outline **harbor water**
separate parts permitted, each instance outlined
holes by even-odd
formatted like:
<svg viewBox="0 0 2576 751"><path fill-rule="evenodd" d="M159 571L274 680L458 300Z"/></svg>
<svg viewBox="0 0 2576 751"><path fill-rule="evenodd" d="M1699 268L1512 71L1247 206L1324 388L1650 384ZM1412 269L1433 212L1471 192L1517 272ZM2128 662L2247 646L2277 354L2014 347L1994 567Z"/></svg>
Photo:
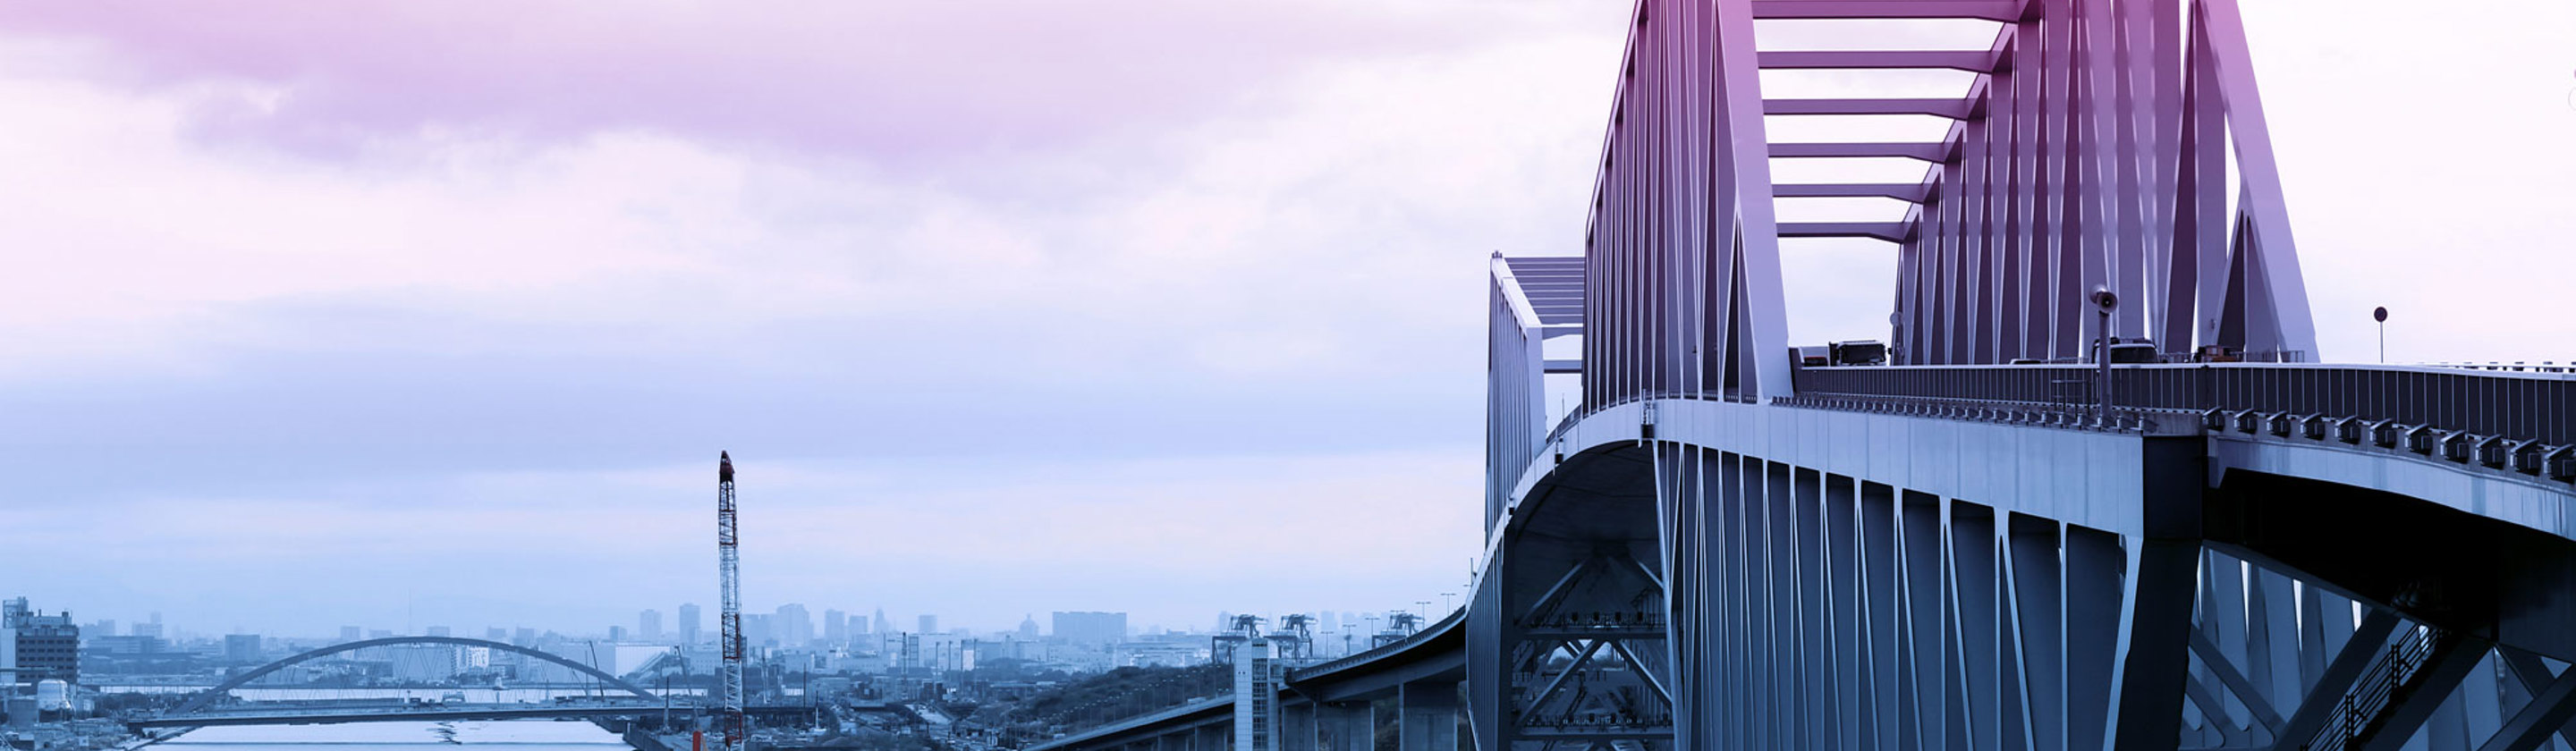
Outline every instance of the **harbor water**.
<svg viewBox="0 0 2576 751"><path fill-rule="evenodd" d="M495 721L365 723L330 725L207 727L151 747L168 751L477 751L624 751L630 747L617 735L588 722L570 721L521 720Z"/></svg>

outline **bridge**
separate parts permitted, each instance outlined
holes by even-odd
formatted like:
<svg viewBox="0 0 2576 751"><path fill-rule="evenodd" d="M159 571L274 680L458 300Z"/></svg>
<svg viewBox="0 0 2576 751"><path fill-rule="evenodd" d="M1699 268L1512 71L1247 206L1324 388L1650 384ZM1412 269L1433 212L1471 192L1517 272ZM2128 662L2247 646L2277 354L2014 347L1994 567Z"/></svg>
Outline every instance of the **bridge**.
<svg viewBox="0 0 2576 751"><path fill-rule="evenodd" d="M1581 256L1495 258L1490 273L1485 563L1464 611L1426 638L1287 673L1243 728L1224 697L1054 740L1038 749L1370 749L1379 724L1395 724L1400 749L2190 749L2567 751L2576 740L2576 399L2564 369L2333 365L2318 348L2296 246L2235 0L1640 0L1633 18ZM1896 275L1884 345L1792 349L1779 258L1805 238L1869 238L1889 246ZM1765 71L1963 71L1972 81L1951 97L1807 99L1765 96ZM1838 142L1774 141L1775 120L1891 115L1947 121L1942 138ZM1914 159L1923 177L1895 183L1774 181L1775 162ZM1894 200L1906 208L1897 221L1780 222L1782 204L1843 196ZM1982 25L1993 37L1978 49L1866 48L1907 24ZM1836 50L1774 50L1757 45L1757 20L1850 25ZM1579 405L1552 416L1560 393Z"/></svg>
<svg viewBox="0 0 2576 751"><path fill-rule="evenodd" d="M1455 747L1459 737L1455 718L1460 708L1458 687L1465 678L1465 613L1463 609L1395 642L1343 658L1285 670L1277 724L1283 737L1307 740L1302 748L1370 748L1379 719L1371 709L1379 702L1391 702L1417 721L1397 728L1414 740L1406 748ZM1036 749L1106 749L1147 748L1198 751L1231 747L1235 697L1221 696L1091 729L1032 747ZM1317 745L1316 739L1339 739L1340 745Z"/></svg>
<svg viewBox="0 0 2576 751"><path fill-rule="evenodd" d="M429 722L545 719L549 720L654 719L667 715L677 724L693 720L701 709L692 702L626 699L572 703L502 703L480 704L446 703L418 703L377 706L300 706L288 706L226 709L130 719L126 726L138 732L149 729L177 729L183 732L203 727L253 725L301 725L388 722ZM746 707L745 714L754 717L810 725L816 709L808 705Z"/></svg>
<svg viewBox="0 0 2576 751"><path fill-rule="evenodd" d="M138 732L148 729L178 729L179 734L198 727L237 725L279 725L375 722L541 719L592 719L657 715L672 711L693 715L697 708L689 704L671 705L664 697L590 665L538 649L489 640L442 636L400 636L340 643L303 652L236 674L161 715L127 720L127 725ZM286 702L256 702L222 706L234 691L276 671L323 657L366 649L408 645L429 645L484 648L553 663L590 677L630 697L614 700L585 700L544 704L460 704L413 702L375 706L317 706ZM754 708L752 714L810 716L810 706Z"/></svg>
<svg viewBox="0 0 2576 751"><path fill-rule="evenodd" d="M651 703L632 701L574 704L447 704L429 703L352 707L304 707L196 712L128 720L127 727L136 729L171 728L192 729L202 727L246 725L294 725L351 723L537 719L600 719L657 715L667 708L658 700ZM684 704L671 708L682 714L694 713L694 707Z"/></svg>

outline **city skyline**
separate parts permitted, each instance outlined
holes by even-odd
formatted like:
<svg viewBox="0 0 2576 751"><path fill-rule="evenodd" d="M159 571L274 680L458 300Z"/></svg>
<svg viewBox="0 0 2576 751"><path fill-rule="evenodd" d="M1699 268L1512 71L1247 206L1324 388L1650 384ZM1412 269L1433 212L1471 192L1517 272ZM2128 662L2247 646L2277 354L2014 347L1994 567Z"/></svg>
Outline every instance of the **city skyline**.
<svg viewBox="0 0 2576 751"><path fill-rule="evenodd" d="M12 163L0 247L22 248L1 293L0 409L16 427L4 452L23 592L92 619L168 611L181 624L329 633L344 623L632 625L635 609L715 598L707 515L714 452L731 449L743 465L744 592L754 613L842 591L988 628L1054 609L1121 608L1146 623L1185 624L1247 601L1407 605L1459 589L1479 550L1482 271L1492 253L1576 253L1628 7L1573 3L1122 4L1071 11L1041 3L936 4L806 15L534 4L505 13L454 8L405 15L251 2L229 23L185 23L116 2L0 8L0 94L24 104L0 124L0 157ZM2576 276L2576 255L2532 252L2576 233L2576 153L2563 4L2514 3L2506 28L2473 14L2364 13L2314 0L2248 4L2246 19L2327 358L2373 360L2372 307L2388 305L2390 356L2399 361L2538 358L2556 335L2555 280ZM1817 241L1785 255L1793 341L1884 337L1891 254L1880 243ZM2371 39L2477 39L2437 68L2394 59ZM457 65L420 66L464 39L511 40ZM2441 161L2377 154L2391 137L2446 144ZM1012 66L965 53L967 37L1026 48ZM760 85L660 91L687 70ZM2408 212L2385 209L2392 180L2431 187Z"/></svg>
<svg viewBox="0 0 2576 751"><path fill-rule="evenodd" d="M668 616L657 608L644 608L630 615L628 623L530 625L526 623L422 623L401 625L350 623L309 631L265 631L250 628L194 626L182 621L162 622L160 612L151 613L152 620L101 618L71 610L47 610L48 615L76 615L83 639L99 636L147 636L174 639L220 640L230 635L253 634L276 639L343 641L390 636L477 636L501 642L522 636L550 634L568 638L597 638L621 629L631 643L712 644L713 632L702 627L688 630L686 620L664 624L659 632L641 627L639 616ZM940 623L939 631L919 631L920 620L937 614L914 614L911 628L892 631L897 634L921 633L987 635L1008 635L1024 631L1030 621L1041 625L1040 635L1049 638L1064 636L1053 626L1067 616L1076 617L1081 636L1102 634L1098 623L1077 620L1086 616L1114 616L1128 635L1226 632L1234 611L1214 611L1195 622L1129 622L1128 613L1119 611L1028 611L1010 625ZM1320 617L1326 625L1317 631L1378 630L1394 612L1413 612L1434 619L1444 614L1437 602L1426 610L1419 601L1401 607L1378 610L1319 608L1241 611L1262 617L1266 628L1276 628L1278 618L1294 613ZM833 637L825 630L828 620L812 620L808 607L810 638L797 641L772 622L765 626L780 645L839 642L886 635L874 629L847 631L844 637ZM772 610L746 612L746 617L773 618L802 603L789 603ZM673 612L683 612L696 603L681 603ZM865 622L861 614L851 613L851 622Z"/></svg>

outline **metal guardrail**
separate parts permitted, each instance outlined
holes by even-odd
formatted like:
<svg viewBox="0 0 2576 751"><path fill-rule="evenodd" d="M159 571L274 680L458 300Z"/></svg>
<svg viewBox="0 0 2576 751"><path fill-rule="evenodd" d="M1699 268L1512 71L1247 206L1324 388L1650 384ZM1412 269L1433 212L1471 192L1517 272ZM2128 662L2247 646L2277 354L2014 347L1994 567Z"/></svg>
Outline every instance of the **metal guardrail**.
<svg viewBox="0 0 2576 751"><path fill-rule="evenodd" d="M1329 661L1303 667L1291 668L1284 677L1287 682L1294 683L1403 652L1416 645L1436 637L1443 632L1458 625L1465 618L1466 608L1461 607L1445 617L1421 628L1399 640Z"/></svg>
<svg viewBox="0 0 2576 751"><path fill-rule="evenodd" d="M1235 699L1229 692L1217 696L1193 701L1180 705L1077 730L1033 747L1037 751L1068 746L1172 719L1202 712L1220 704L1229 704ZM1286 680L1292 682L1369 662L1400 653L1457 626L1464 619L1466 611L1463 607L1397 641L1330 661L1287 670Z"/></svg>
<svg viewBox="0 0 2576 751"><path fill-rule="evenodd" d="M2576 363L2381 366L2242 362L2114 365L2109 377L2113 408L2105 419L2094 396L2102 372L2094 365L1841 366L1792 368L1795 395L1771 400L1779 405L2087 430L2153 433L2232 430L2402 450L2461 464L2474 464L2540 478L2576 483ZM1609 404L1587 406L1568 413L1540 446L1558 445L1584 417L1631 402L1660 399L1749 400L1706 393L1639 393Z"/></svg>
<svg viewBox="0 0 2576 751"><path fill-rule="evenodd" d="M2107 419L2094 407L2056 403L1986 401L1982 400L1804 394L1774 400L1774 405L1960 420L2067 429L2118 432L2156 432L2191 423L2193 416L2186 412L2127 409L2112 410Z"/></svg>
<svg viewBox="0 0 2576 751"><path fill-rule="evenodd" d="M1641 611L1566 612L1553 614L1548 618L1518 623L1521 628L1553 628L1558 629L1664 627L1665 620L1660 613Z"/></svg>
<svg viewBox="0 0 2576 751"><path fill-rule="evenodd" d="M2523 371L2475 371L2445 367L2228 363L2179 365L2117 365L2110 369L2113 401L2122 408L2203 412L2215 409L2356 417L2539 440L2558 445L2576 444L2576 377L2558 373ZM1904 366L1803 368L1793 371L1796 391L1802 395L1903 396L1984 401L2051 402L2056 382L2094 379L2092 366L2023 365L2019 366Z"/></svg>
<svg viewBox="0 0 2576 751"><path fill-rule="evenodd" d="M1573 716L1554 718L1531 718L1519 720L1518 727L1558 730L1607 730L1670 731L1674 726L1672 712L1639 712L1632 710L1621 711L1580 713Z"/></svg>
<svg viewBox="0 0 2576 751"><path fill-rule="evenodd" d="M2430 626L2421 626L2408 632L2355 680L2353 686L2336 706L2334 714L2314 736L2303 741L2299 747L2304 751L2342 751L2375 730L2384 712L2419 675L2448 633Z"/></svg>
<svg viewBox="0 0 2576 751"><path fill-rule="evenodd" d="M2471 370L2449 367L2227 363L2179 365L2118 365L2110 369L2111 395L2117 408L2152 423L2161 415L2198 413L2206 428L2374 445L2560 480L2576 478L2576 373L2541 370ZM1780 402L1973 419L2001 419L2071 427L2062 416L2076 411L2067 383L2099 380L2093 367L2046 365L1802 368L1793 371L1798 395Z"/></svg>
<svg viewBox="0 0 2576 751"><path fill-rule="evenodd" d="M2576 360L2565 364L2559 364L2553 361L2544 361L2535 365L2522 361L2508 363L2493 362L2479 363L2462 362L2458 363L2423 363L2423 367L2494 371L2501 372L2563 374L2576 373Z"/></svg>
<svg viewBox="0 0 2576 751"><path fill-rule="evenodd" d="M1113 721L1070 732L1062 736L1030 746L1030 751L1043 751L1047 749L1071 747L1085 742L1126 732L1165 721L1204 712L1220 705L1231 705L1234 697L1229 693L1212 697L1192 700L1181 705Z"/></svg>

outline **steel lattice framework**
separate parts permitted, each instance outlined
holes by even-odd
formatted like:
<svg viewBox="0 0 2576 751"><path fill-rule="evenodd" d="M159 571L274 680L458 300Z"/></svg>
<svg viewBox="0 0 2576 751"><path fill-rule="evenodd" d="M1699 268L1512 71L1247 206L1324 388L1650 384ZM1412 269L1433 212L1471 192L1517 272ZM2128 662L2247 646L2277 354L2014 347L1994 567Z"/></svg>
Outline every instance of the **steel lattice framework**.
<svg viewBox="0 0 2576 751"><path fill-rule="evenodd" d="M744 665L746 659L744 637L741 627L738 537L734 469L727 452L720 452L717 530L720 576L721 603L719 640L722 656L719 718L723 751L742 751L748 739L748 729L744 706Z"/></svg>
<svg viewBox="0 0 2576 751"><path fill-rule="evenodd" d="M646 700L659 701L661 697L617 676L604 672L593 666L534 648L490 640L441 636L397 636L340 643L306 651L245 671L238 672L219 684L203 691L165 714L171 716L182 716L203 710L219 701L230 698L230 692L277 671L327 656L361 650L404 645L430 645L480 648L515 654L564 667Z"/></svg>
<svg viewBox="0 0 2576 751"><path fill-rule="evenodd" d="M1466 624L1471 725L1479 748L2276 748L2538 748L2576 713L2576 675L2542 661L2575 656L2576 614L2549 604L2576 599L2576 528L2562 513L2497 514L2488 491L2551 510L2575 500L2576 442L2554 426L2571 405L2543 380L2309 366L2320 357L2243 29L2233 0L1641 0L1634 15L1581 258L1496 258L1489 363L1488 557ZM1804 368L1788 353L1782 241L1866 237L1896 246L1890 368ZM1761 50L1759 21L1990 23L1983 49ZM1964 70L1973 83L1947 98L1785 98L1764 95L1765 71ZM1945 137L1918 141L1775 142L1767 130L1782 119L1896 115L1947 120ZM1776 161L1893 158L1928 164L1916 182L1774 182ZM1898 222L1781 222L1775 209L1795 200L1854 196L1904 202ZM2226 362L2092 369L2103 342L2148 342L2164 362ZM1580 375L1581 406L1551 427L1548 376ZM2090 412L2052 403L2067 384L2104 403ZM1548 340L1580 335L1579 359L1549 357ZM2098 289L2125 301L2106 316L2087 298Z"/></svg>
<svg viewBox="0 0 2576 751"><path fill-rule="evenodd" d="M1586 403L1603 404L1645 393L1782 394L1788 364L1771 355L1788 346L1779 257L1783 238L1868 237L1899 245L1893 340L1901 364L1952 364L2081 359L2097 335L2083 292L2104 286L2128 301L2111 320L2115 337L2151 340L2169 354L2217 344L2253 361L2312 361L2318 357L2304 286L2237 11L2227 0L1646 0L1638 5L1590 218L1584 265L1594 283L1583 316L1594 324L1584 343ZM1869 20L1974 19L1996 24L1994 42L1985 50L1758 51L1753 30L1756 19ZM1956 99L1768 99L1760 90L1763 70L1949 69L1979 74ZM1772 143L1766 137L1765 116L1925 115L1953 120L1946 138L1932 142ZM1773 183L1770 160L1909 157L1932 164L1919 184ZM1774 218L1776 200L1856 196L1888 197L1912 204L1899 222L1781 223Z"/></svg>
<svg viewBox="0 0 2576 751"><path fill-rule="evenodd" d="M1490 269L1485 559L1464 613L1413 639L1291 675L1280 701L1285 751L1372 749L1388 704L1401 751L1454 751L1454 684L1463 676L1470 736L1482 751L1777 749L2175 749L2576 751L2576 379L2567 373L2321 364L2235 0L1643 0L1637 3L1581 257L1496 257ZM1781 257L1784 239L1872 238L1896 247L1891 365L1814 364L1788 350ZM1766 97L1765 71L1964 70L1971 83L1940 99ZM1211 747L1218 699L1051 741L1041 751ZM1946 121L1946 136L1916 141L1773 142L1774 119L1892 116ZM1774 182L1775 161L1896 158L1930 164L1918 182ZM1975 50L1858 45L1866 26L1984 25L1993 35ZM1903 202L1896 222L1781 222L1775 206L1850 196ZM1838 50L1757 48L1759 21L1855 27ZM1557 420L1549 396L1571 376L1581 400ZM2107 315L2088 300L2099 289L2124 301Z"/></svg>

